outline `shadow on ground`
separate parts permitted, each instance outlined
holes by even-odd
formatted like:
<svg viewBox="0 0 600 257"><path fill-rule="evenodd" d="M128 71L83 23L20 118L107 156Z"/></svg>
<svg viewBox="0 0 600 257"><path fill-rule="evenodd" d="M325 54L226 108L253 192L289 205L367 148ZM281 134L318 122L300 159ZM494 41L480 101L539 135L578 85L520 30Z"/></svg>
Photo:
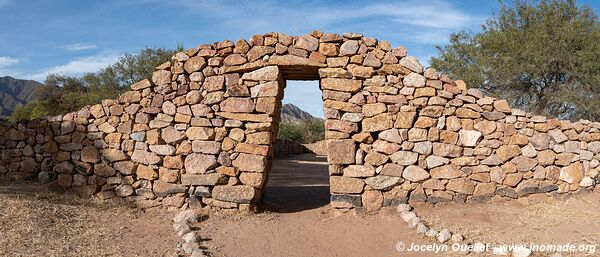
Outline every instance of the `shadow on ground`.
<svg viewBox="0 0 600 257"><path fill-rule="evenodd" d="M268 183L263 198L263 206L265 210L284 213L296 212L318 208L329 204L330 199L329 186L329 179L327 158L324 156L319 156L312 154L303 154L287 158L275 159L271 170L269 174Z"/></svg>

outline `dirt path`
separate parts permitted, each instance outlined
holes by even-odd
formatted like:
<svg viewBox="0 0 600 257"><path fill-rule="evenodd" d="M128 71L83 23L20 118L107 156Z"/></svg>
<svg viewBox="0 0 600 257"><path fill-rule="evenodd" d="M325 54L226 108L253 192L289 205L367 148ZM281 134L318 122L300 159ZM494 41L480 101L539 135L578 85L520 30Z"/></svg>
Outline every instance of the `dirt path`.
<svg viewBox="0 0 600 257"><path fill-rule="evenodd" d="M126 206L112 206L106 203L100 204L91 202L90 199L85 199L65 194L59 194L51 192L42 187L30 184L0 184L0 256L172 256L179 240L170 225L170 220L174 214L162 211L154 211L145 213Z"/></svg>
<svg viewBox="0 0 600 257"><path fill-rule="evenodd" d="M214 215L207 220L199 224L202 238L211 238L204 243L215 257L227 256L231 257L298 256L331 257L335 256L346 257L381 256L429 256L428 254L402 255L394 248L398 241L427 243L428 241L414 237L413 231L409 230L393 209L387 209L378 215L365 215L354 213L339 213L332 211L328 205L329 197L328 175L326 158L307 154L285 159L275 159L263 201L269 211L253 215L231 217Z"/></svg>

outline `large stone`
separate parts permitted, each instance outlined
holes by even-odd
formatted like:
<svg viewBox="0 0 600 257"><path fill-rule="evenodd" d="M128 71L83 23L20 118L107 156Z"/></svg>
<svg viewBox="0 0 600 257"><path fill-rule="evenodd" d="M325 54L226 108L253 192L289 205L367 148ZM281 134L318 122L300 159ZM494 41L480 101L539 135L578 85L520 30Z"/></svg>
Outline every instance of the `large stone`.
<svg viewBox="0 0 600 257"><path fill-rule="evenodd" d="M184 139L186 136L184 132L177 130L172 127L167 127L161 130L161 137L165 142L169 144L178 142Z"/></svg>
<svg viewBox="0 0 600 257"><path fill-rule="evenodd" d="M254 46L248 51L247 56L248 60L252 62L253 62L264 56L272 53L275 52L275 48L270 46Z"/></svg>
<svg viewBox="0 0 600 257"><path fill-rule="evenodd" d="M439 143L435 142L434 144L433 142L433 154L437 156L444 157L458 157L462 155L462 147L450 144Z"/></svg>
<svg viewBox="0 0 600 257"><path fill-rule="evenodd" d="M431 155L426 158L426 162L427 168L431 169L440 166L445 165L450 163L450 160L446 158L433 155Z"/></svg>
<svg viewBox="0 0 600 257"><path fill-rule="evenodd" d="M136 174L138 178L143 179L149 180L153 180L158 178L158 173L152 168L148 166L142 165L138 165L136 170Z"/></svg>
<svg viewBox="0 0 600 257"><path fill-rule="evenodd" d="M175 154L176 148L170 145L150 145L149 148L150 151L155 153L159 155L171 155Z"/></svg>
<svg viewBox="0 0 600 257"><path fill-rule="evenodd" d="M329 140L327 143L327 156L329 164L351 164L355 162L356 145L354 141L350 139L343 140Z"/></svg>
<svg viewBox="0 0 600 257"><path fill-rule="evenodd" d="M306 36L300 36L296 38L296 40L295 47L306 50L307 51L315 51L318 49L319 45L319 40L309 35L304 35Z"/></svg>
<svg viewBox="0 0 600 257"><path fill-rule="evenodd" d="M461 145L469 147L475 147L482 136L482 133L478 131L461 129L459 132L459 145Z"/></svg>
<svg viewBox="0 0 600 257"><path fill-rule="evenodd" d="M582 163L578 161L578 162L573 163L566 167L561 168L560 173L559 179L568 183L571 184L579 183L583 178L584 175Z"/></svg>
<svg viewBox="0 0 600 257"><path fill-rule="evenodd" d="M418 156L418 154L413 152L407 151L398 151L390 156L391 161L400 165L411 165L417 162Z"/></svg>
<svg viewBox="0 0 600 257"><path fill-rule="evenodd" d="M229 97L220 103L220 109L221 111L237 113L250 113L254 111L255 107L255 105L253 101L249 98Z"/></svg>
<svg viewBox="0 0 600 257"><path fill-rule="evenodd" d="M110 177L115 175L116 173L115 169L112 168L109 164L105 163L101 163L94 165L94 173L99 176L104 177Z"/></svg>
<svg viewBox="0 0 600 257"><path fill-rule="evenodd" d="M519 146L517 145L502 145L496 150L496 154L504 163L512 158L521 154L521 150Z"/></svg>
<svg viewBox="0 0 600 257"><path fill-rule="evenodd" d="M95 146L85 146L82 150L80 160L84 162L93 163L95 163L99 161L100 160L100 156L99 152Z"/></svg>
<svg viewBox="0 0 600 257"><path fill-rule="evenodd" d="M389 142L401 144L403 141L407 139L407 132L405 129L401 134L400 130L396 129L391 129L380 132L378 135L378 138Z"/></svg>
<svg viewBox="0 0 600 257"><path fill-rule="evenodd" d="M181 183L184 185L191 185L198 186L196 185L211 186L227 184L228 180L226 176L222 174L218 173L212 173L208 174L181 174Z"/></svg>
<svg viewBox="0 0 600 257"><path fill-rule="evenodd" d="M370 177L366 179L365 178L365 183L373 188L373 189L386 191L394 187L403 181L400 177L389 176L381 175L377 175L379 176Z"/></svg>
<svg viewBox="0 0 600 257"><path fill-rule="evenodd" d="M540 165L544 166L553 165L556 158L556 154L554 151L550 150L546 150L538 152L536 158L539 164Z"/></svg>
<svg viewBox="0 0 600 257"><path fill-rule="evenodd" d="M437 167L435 168L430 171L432 177L438 179L451 179L461 177L463 174L463 172L459 170L456 166L452 165L443 165L445 166Z"/></svg>
<svg viewBox="0 0 600 257"><path fill-rule="evenodd" d="M154 181L153 190L156 195L160 197L164 197L169 195L172 194L183 193L187 192L187 187L179 184L168 183L164 182L157 180L159 181Z"/></svg>
<svg viewBox="0 0 600 257"><path fill-rule="evenodd" d="M397 115L394 125L395 128L403 128L407 129L412 127L416 118L416 112L406 112L400 111Z"/></svg>
<svg viewBox="0 0 600 257"><path fill-rule="evenodd" d="M126 175L130 175L134 174L134 169L136 168L136 164L134 162L130 161L120 161L113 164L114 168L114 169L120 172L121 174Z"/></svg>
<svg viewBox="0 0 600 257"><path fill-rule="evenodd" d="M536 150L544 150L548 149L550 142L550 138L551 138L548 134L542 133L538 133L531 137L530 141L533 146L534 146Z"/></svg>
<svg viewBox="0 0 600 257"><path fill-rule="evenodd" d="M191 127L187 129L185 133L189 140L210 140L214 138L215 134L214 130L213 128L201 127Z"/></svg>
<svg viewBox="0 0 600 257"><path fill-rule="evenodd" d="M347 56L356 54L358 50L359 46L358 41L354 40L349 40L345 42L340 46L340 55Z"/></svg>
<svg viewBox="0 0 600 257"><path fill-rule="evenodd" d="M346 92L350 92L352 93L360 91L362 84L360 80L356 80L339 78L323 78L321 81L321 89L324 90L330 90Z"/></svg>
<svg viewBox="0 0 600 257"><path fill-rule="evenodd" d="M475 183L472 181L466 178L457 178L455 179L451 179L446 186L446 189L452 191L459 193L466 194L470 195L474 193L475 187Z"/></svg>
<svg viewBox="0 0 600 257"><path fill-rule="evenodd" d="M510 114L512 112L510 107L507 101L505 100L498 100L494 101L493 105L496 111L497 111Z"/></svg>
<svg viewBox="0 0 600 257"><path fill-rule="evenodd" d="M536 159L534 159L522 155L518 156L517 156L510 161L515 164L517 166L517 170L520 172L524 172L533 171L535 167L536 167L538 163Z"/></svg>
<svg viewBox="0 0 600 257"><path fill-rule="evenodd" d="M194 174L204 174L209 170L215 168L217 165L217 161L215 155L201 154L194 153L189 155L185 158L184 165L187 173Z"/></svg>
<svg viewBox="0 0 600 257"><path fill-rule="evenodd" d="M362 204L364 208L368 211L375 211L381 209L384 199L383 195L380 191L374 190L370 190L365 192L362 194Z"/></svg>
<svg viewBox="0 0 600 257"><path fill-rule="evenodd" d="M407 56L407 57L402 58L399 63L401 65L409 69L414 72L419 73L423 73L423 65L421 65L416 57L411 56Z"/></svg>
<svg viewBox="0 0 600 257"><path fill-rule="evenodd" d="M244 80L261 81L274 81L278 79L279 75L279 70L277 66L269 66L254 71L245 73L242 75L242 79Z"/></svg>
<svg viewBox="0 0 600 257"><path fill-rule="evenodd" d="M349 165L349 166L343 169L343 175L346 177L371 177L375 175L375 169L373 166L369 165Z"/></svg>
<svg viewBox="0 0 600 257"><path fill-rule="evenodd" d="M564 142L568 140L568 137L559 129L549 130L548 135L549 135L553 138L554 142L559 144Z"/></svg>
<svg viewBox="0 0 600 257"><path fill-rule="evenodd" d="M357 178L353 178L342 176L330 176L330 193L340 193L357 194L362 192L365 184L362 179Z"/></svg>
<svg viewBox="0 0 600 257"><path fill-rule="evenodd" d="M187 60L184 65L184 70L185 68L186 72L190 74L194 72L203 69L205 66L206 68L206 62L204 58L200 56L196 56Z"/></svg>
<svg viewBox="0 0 600 257"><path fill-rule="evenodd" d="M232 161L232 165L241 171L250 172L265 172L266 167L267 163L267 160L265 156L255 155L244 153L240 153L235 160Z"/></svg>
<svg viewBox="0 0 600 257"><path fill-rule="evenodd" d="M407 87L416 87L414 88L424 87L425 85L426 79L422 75L412 72L403 78L403 85Z"/></svg>
<svg viewBox="0 0 600 257"><path fill-rule="evenodd" d="M371 132L383 131L392 128L393 124L392 115L389 113L382 113L370 118L364 118L362 122L362 127L364 131Z"/></svg>
<svg viewBox="0 0 600 257"><path fill-rule="evenodd" d="M141 150L135 150L132 155L131 158L132 161L140 163L147 165L151 165L159 163L162 160L159 156L152 152L148 152Z"/></svg>
<svg viewBox="0 0 600 257"><path fill-rule="evenodd" d="M430 176L428 172L423 169L417 166L411 165L404 169L402 177L412 182L416 182L423 181L429 178Z"/></svg>
<svg viewBox="0 0 600 257"><path fill-rule="evenodd" d="M257 195L257 191L254 187L250 186L242 185L230 186L225 185L221 186L215 186L212 191L212 197L217 200L221 201L232 202L242 204L247 204L252 202Z"/></svg>

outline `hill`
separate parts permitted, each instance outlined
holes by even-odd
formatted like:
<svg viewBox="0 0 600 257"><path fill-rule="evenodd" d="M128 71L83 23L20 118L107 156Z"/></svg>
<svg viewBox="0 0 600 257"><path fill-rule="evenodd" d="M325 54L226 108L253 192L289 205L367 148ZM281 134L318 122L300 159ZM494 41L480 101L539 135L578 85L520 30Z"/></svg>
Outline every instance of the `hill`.
<svg viewBox="0 0 600 257"><path fill-rule="evenodd" d="M12 113L16 106L25 104L30 101L35 100L36 94L35 95L36 89L44 85L38 82L31 80L27 80L17 79L7 76L5 77L0 77L0 99L2 103L0 107L0 117L4 116L8 116Z"/></svg>
<svg viewBox="0 0 600 257"><path fill-rule="evenodd" d="M309 121L318 120L322 120L319 118L317 118L308 113L304 111L298 107L292 104L283 104L281 110L281 122L284 123L292 123L297 124L304 123Z"/></svg>

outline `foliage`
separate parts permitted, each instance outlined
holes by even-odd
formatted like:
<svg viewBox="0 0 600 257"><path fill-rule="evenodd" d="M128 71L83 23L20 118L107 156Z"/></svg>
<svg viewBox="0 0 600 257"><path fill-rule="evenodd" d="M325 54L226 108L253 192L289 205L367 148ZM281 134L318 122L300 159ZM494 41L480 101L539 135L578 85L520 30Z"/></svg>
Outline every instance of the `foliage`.
<svg viewBox="0 0 600 257"><path fill-rule="evenodd" d="M78 77L61 74L49 74L44 82L45 86L38 88L36 95L39 100L31 102L23 106L17 107L9 119L14 122L19 120L40 118L45 116L62 114L77 110L86 105L91 105L99 103L104 99L113 99L123 92L128 90L130 85L136 82L147 78L151 78L154 67L170 60L170 57L179 51L183 50L182 46L178 46L177 50L171 50L160 48L145 48L136 54L132 54L128 53L120 56L117 62L97 72L84 74L82 77Z"/></svg>
<svg viewBox="0 0 600 257"><path fill-rule="evenodd" d="M536 2L516 0L511 7L501 2L500 11L482 25L482 31L476 34L464 32L452 34L447 45L442 47L438 46L439 56L431 59L432 67L455 78L465 80L469 86L478 88L486 93L510 100L513 106L525 109L535 113L563 118L600 120L600 72L600 43L600 28L597 15L590 7L583 5L578 6L575 0L544 0Z"/></svg>
<svg viewBox="0 0 600 257"><path fill-rule="evenodd" d="M302 143L312 143L324 139L324 121L317 119L301 123L280 123L277 137L281 139L285 139L295 141Z"/></svg>

